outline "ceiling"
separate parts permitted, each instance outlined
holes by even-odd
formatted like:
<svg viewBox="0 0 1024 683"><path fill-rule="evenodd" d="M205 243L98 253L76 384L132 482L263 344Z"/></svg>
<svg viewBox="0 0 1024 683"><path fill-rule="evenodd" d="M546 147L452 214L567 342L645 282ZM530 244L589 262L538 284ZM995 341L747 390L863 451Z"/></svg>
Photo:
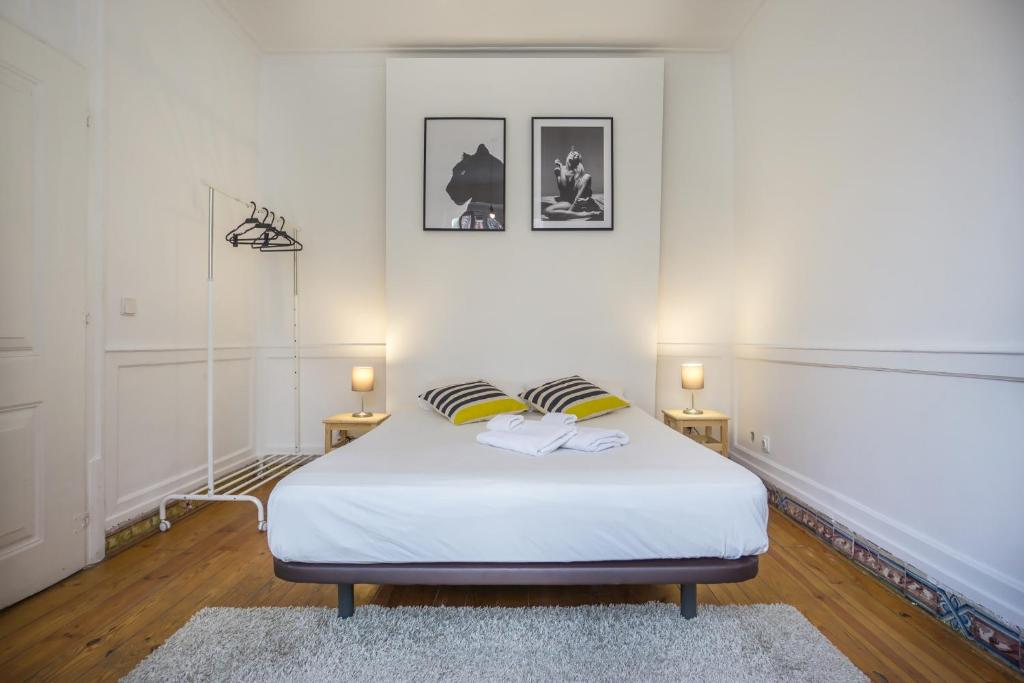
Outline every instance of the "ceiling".
<svg viewBox="0 0 1024 683"><path fill-rule="evenodd" d="M218 0L266 52L336 51L357 49L537 47L656 48L703 50L727 50L764 0L436 0Z"/></svg>

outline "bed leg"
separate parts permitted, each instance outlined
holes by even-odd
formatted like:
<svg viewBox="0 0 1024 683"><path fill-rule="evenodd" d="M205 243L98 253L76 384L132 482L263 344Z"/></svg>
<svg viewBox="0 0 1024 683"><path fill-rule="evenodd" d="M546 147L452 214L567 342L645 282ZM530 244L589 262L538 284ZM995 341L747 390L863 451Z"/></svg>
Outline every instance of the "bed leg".
<svg viewBox="0 0 1024 683"><path fill-rule="evenodd" d="M691 619L697 616L697 584L692 583L690 584L680 584L680 612L683 618Z"/></svg>
<svg viewBox="0 0 1024 683"><path fill-rule="evenodd" d="M354 613L354 584L337 584L338 594L338 618L343 619L352 617Z"/></svg>

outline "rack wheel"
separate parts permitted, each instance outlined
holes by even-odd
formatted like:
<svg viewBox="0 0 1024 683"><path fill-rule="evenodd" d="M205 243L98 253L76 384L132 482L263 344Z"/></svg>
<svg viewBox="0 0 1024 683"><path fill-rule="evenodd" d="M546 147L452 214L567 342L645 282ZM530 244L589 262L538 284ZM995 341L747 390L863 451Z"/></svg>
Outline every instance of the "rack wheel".
<svg viewBox="0 0 1024 683"><path fill-rule="evenodd" d="M171 522L167 520L161 520L159 524L159 531L164 532L168 531L171 527Z"/></svg>
<svg viewBox="0 0 1024 683"><path fill-rule="evenodd" d="M267 522L265 521L259 521L258 524L258 531L261 532L265 532L267 529Z"/></svg>

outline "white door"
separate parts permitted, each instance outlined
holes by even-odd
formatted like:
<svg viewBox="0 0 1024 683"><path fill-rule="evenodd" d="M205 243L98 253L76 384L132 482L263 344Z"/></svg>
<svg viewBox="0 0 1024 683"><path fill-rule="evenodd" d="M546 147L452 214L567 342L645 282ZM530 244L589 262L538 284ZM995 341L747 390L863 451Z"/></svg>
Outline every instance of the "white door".
<svg viewBox="0 0 1024 683"><path fill-rule="evenodd" d="M83 68L6 22L0 20L0 608L40 590L83 567L86 555L85 428L85 217L87 209L87 77Z"/></svg>

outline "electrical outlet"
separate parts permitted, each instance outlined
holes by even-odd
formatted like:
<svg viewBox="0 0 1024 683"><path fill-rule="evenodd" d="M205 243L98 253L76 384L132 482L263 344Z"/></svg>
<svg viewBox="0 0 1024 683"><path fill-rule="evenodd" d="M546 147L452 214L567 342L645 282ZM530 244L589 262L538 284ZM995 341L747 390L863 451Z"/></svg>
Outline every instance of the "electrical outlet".
<svg viewBox="0 0 1024 683"><path fill-rule="evenodd" d="M761 437L761 450L765 453L770 453L771 451L770 438L767 434Z"/></svg>

